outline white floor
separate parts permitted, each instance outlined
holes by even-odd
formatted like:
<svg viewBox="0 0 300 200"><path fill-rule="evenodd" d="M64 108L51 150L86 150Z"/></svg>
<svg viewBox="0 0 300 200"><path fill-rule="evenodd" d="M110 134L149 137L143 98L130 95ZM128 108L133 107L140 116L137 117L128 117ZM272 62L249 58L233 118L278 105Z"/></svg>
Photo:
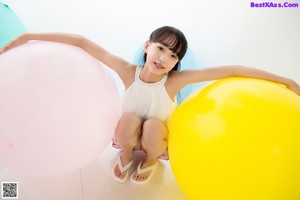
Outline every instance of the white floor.
<svg viewBox="0 0 300 200"><path fill-rule="evenodd" d="M169 161L160 161L158 166L150 182L143 185L135 185L128 181L122 184L120 184L114 181L111 176L111 170L119 150L117 150L108 145L104 152L100 155L98 159L93 162L89 165L72 173L61 176L47 178L29 177L16 174L0 165L0 182L18 182L19 190L19 200L141 200L184 200L186 199L175 179L172 172ZM139 160L143 159L144 155L142 152L136 152L134 167L136 167Z"/></svg>

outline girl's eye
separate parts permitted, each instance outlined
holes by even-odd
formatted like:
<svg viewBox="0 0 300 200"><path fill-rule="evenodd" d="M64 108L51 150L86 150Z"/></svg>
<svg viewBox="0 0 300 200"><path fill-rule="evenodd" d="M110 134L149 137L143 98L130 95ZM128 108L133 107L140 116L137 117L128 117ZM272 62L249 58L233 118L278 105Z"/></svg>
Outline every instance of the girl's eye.
<svg viewBox="0 0 300 200"><path fill-rule="evenodd" d="M177 59L177 56L176 55L172 55L171 56L173 59Z"/></svg>
<svg viewBox="0 0 300 200"><path fill-rule="evenodd" d="M159 47L157 48L161 51L165 50L161 47Z"/></svg>

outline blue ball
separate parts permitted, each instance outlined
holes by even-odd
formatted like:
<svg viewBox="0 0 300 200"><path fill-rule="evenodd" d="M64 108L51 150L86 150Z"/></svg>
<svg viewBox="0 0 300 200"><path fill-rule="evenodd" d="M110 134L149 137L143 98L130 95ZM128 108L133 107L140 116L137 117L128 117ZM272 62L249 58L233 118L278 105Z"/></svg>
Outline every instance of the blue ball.
<svg viewBox="0 0 300 200"><path fill-rule="evenodd" d="M0 48L4 46L4 45L18 36L23 33L26 32L26 28L25 27L21 21L17 16L6 4L0 3Z"/></svg>

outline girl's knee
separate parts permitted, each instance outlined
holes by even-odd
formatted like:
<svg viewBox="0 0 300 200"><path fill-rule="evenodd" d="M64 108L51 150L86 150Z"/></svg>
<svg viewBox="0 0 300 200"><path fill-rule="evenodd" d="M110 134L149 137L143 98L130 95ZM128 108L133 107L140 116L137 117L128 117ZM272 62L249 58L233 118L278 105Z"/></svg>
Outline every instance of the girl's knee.
<svg viewBox="0 0 300 200"><path fill-rule="evenodd" d="M138 133L141 131L142 119L134 113L126 112L125 112L119 120L117 126L115 130L115 135L116 139L124 138L129 137Z"/></svg>
<svg viewBox="0 0 300 200"><path fill-rule="evenodd" d="M153 118L149 118L151 119L148 119L144 122L143 127L143 129L150 130L156 130L161 131L159 130L165 131L167 130L166 126L161 120Z"/></svg>
<svg viewBox="0 0 300 200"><path fill-rule="evenodd" d="M168 135L168 131L166 126L161 120L152 118L147 120L146 120L143 125L143 131L142 135L143 139L149 141L149 140L154 142L163 140L167 140Z"/></svg>
<svg viewBox="0 0 300 200"><path fill-rule="evenodd" d="M141 121L141 116L140 118L137 114L130 112L124 112L119 121L119 123L126 123L130 122L135 123L140 123Z"/></svg>

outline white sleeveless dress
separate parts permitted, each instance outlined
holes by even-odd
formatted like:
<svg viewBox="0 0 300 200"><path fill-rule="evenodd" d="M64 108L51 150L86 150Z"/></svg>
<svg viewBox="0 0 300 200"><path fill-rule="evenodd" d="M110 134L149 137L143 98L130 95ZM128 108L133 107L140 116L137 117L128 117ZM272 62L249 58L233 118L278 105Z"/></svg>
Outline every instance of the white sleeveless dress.
<svg viewBox="0 0 300 200"><path fill-rule="evenodd" d="M129 87L125 92L123 99L123 104L122 109L123 113L126 112L131 112L136 114L144 120L151 118L159 119L167 126L168 121L171 115L177 106L176 97L173 101L168 94L164 85L168 77L166 73L160 81L153 83L147 83L143 82L140 78L140 73L142 69L142 66L137 66L135 76L135 80ZM168 149L162 155L157 158L167 160L169 159L168 154ZM119 145L115 139L113 139L112 146L116 148L121 149L120 145Z"/></svg>
<svg viewBox="0 0 300 200"><path fill-rule="evenodd" d="M140 78L140 73L142 69L141 65L136 67L135 80L126 91L123 98L123 112L132 112L140 116L145 120L151 118L155 118L161 120L166 126L169 119L177 104L176 97L173 101L169 96L164 85L167 79L168 75L166 73L160 81L153 83L147 83L143 82Z"/></svg>

